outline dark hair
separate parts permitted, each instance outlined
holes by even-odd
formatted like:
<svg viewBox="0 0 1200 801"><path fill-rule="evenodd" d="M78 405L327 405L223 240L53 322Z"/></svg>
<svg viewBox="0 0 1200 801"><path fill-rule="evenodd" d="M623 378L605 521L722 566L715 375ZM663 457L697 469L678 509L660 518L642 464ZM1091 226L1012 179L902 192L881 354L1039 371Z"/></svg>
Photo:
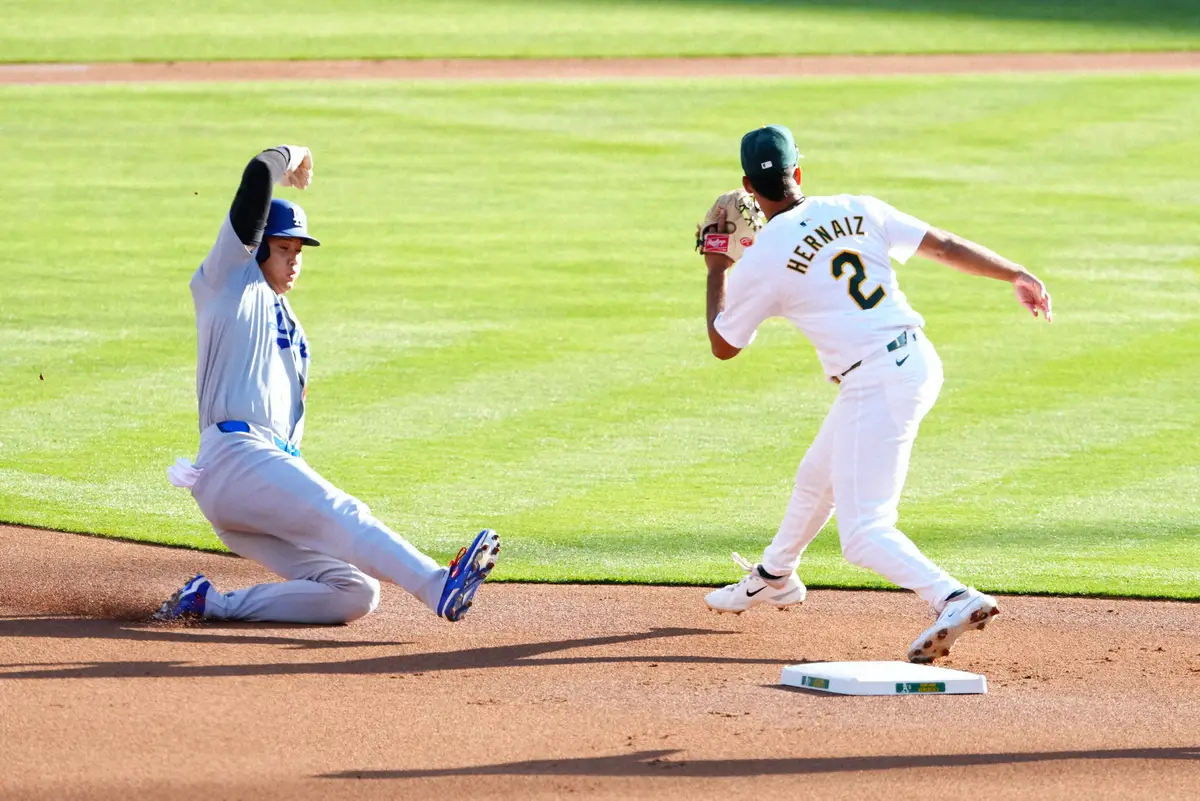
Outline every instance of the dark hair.
<svg viewBox="0 0 1200 801"><path fill-rule="evenodd" d="M790 184L794 184L794 180L790 174L785 172L780 172L767 176L748 177L751 185L758 194L773 201L781 201L785 197L786 191Z"/></svg>

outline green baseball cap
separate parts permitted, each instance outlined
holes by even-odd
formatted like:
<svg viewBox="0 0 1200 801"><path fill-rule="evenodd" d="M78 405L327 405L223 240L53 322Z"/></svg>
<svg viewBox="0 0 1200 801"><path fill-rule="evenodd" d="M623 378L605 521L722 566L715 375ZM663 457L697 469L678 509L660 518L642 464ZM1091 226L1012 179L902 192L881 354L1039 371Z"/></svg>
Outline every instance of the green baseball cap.
<svg viewBox="0 0 1200 801"><path fill-rule="evenodd" d="M755 129L745 134L741 141L741 163L744 174L752 179L778 176L795 168L801 156L795 143L792 133L787 127L780 125L770 125Z"/></svg>

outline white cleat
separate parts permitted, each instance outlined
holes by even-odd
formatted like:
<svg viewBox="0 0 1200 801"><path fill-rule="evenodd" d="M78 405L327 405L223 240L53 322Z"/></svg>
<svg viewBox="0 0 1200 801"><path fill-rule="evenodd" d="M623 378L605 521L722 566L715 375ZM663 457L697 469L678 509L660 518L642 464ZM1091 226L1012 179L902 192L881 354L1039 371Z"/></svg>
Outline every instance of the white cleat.
<svg viewBox="0 0 1200 801"><path fill-rule="evenodd" d="M714 590L706 595L705 602L712 611L739 614L755 606L765 603L782 610L805 602L806 588L795 572L786 578L777 581L765 579L759 571L760 565L752 565L738 554L732 553L733 560L747 574L739 582Z"/></svg>
<svg viewBox="0 0 1200 801"><path fill-rule="evenodd" d="M964 632L971 630L983 630L987 622L1000 612L995 599L970 587L961 595L946 604L933 626L921 634L909 647L908 658L913 663L928 663L937 658L948 656L952 645Z"/></svg>

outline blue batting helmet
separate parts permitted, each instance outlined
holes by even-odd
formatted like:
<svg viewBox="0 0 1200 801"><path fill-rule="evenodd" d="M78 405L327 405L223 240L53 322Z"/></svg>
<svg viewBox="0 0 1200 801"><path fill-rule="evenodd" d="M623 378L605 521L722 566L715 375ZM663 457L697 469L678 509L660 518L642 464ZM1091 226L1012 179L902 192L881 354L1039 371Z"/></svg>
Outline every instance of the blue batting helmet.
<svg viewBox="0 0 1200 801"><path fill-rule="evenodd" d="M274 236L301 239L305 245L314 246L320 246L320 241L308 235L306 215L302 208L296 203L278 198L272 198L263 238Z"/></svg>

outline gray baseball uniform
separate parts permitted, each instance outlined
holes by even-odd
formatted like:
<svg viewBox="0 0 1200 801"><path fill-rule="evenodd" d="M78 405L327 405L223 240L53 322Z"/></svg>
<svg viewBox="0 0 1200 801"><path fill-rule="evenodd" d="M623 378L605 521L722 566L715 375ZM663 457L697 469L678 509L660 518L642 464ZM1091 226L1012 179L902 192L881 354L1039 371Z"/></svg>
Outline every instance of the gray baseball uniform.
<svg viewBox="0 0 1200 801"><path fill-rule="evenodd" d="M449 572L373 517L365 504L331 485L299 457L309 356L305 334L285 298L272 291L255 257L227 215L213 247L191 280L198 335L197 391L201 440L192 492L200 508L229 550L258 562L288 580L226 593L208 591L204 616L226 619L319 623L347 622L371 612L379 602L379 578L397 583L435 611ZM307 228L297 206L297 228Z"/></svg>
<svg viewBox="0 0 1200 801"><path fill-rule="evenodd" d="M303 432L304 399L309 362L307 340L285 297L277 296L268 284L257 263L226 217L214 245L190 283L196 314L198 341L197 386L200 430L221 421L236 420L261 425L297 448Z"/></svg>

